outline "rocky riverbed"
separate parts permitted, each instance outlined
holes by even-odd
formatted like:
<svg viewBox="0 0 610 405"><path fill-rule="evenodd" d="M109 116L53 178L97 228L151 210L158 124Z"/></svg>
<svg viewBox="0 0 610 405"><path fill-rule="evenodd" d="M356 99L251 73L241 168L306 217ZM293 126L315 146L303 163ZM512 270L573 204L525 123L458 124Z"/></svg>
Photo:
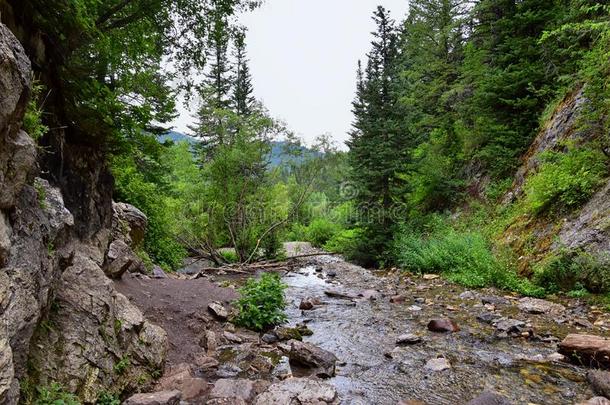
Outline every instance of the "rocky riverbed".
<svg viewBox="0 0 610 405"><path fill-rule="evenodd" d="M243 276L216 275L197 280L163 280L164 301L169 302L174 289L189 292L181 298L189 308L187 316L175 309L174 322L167 321L168 307L151 304L157 280L138 279L139 294L124 292L134 300L148 302L147 315L161 311L156 320L178 338L179 345L170 346L169 363L164 376L151 390L173 398L162 403L180 400L189 403L326 404L483 404L574 404L584 402L600 393L600 382L592 386L587 379L588 365L573 365L557 352L559 342L570 333L584 333L606 337L610 328L610 315L577 299L555 302L518 297L492 289L469 291L432 275L416 276L397 271L375 273L330 256L301 259L296 269L283 275L287 288L289 325L262 335L236 328L229 323L231 290L243 280ZM316 252L306 244L287 244L290 255ZM152 403L144 397L134 397L127 402L135 405ZM201 294L183 286L198 282ZM608 376L602 373L597 376L603 380Z"/></svg>

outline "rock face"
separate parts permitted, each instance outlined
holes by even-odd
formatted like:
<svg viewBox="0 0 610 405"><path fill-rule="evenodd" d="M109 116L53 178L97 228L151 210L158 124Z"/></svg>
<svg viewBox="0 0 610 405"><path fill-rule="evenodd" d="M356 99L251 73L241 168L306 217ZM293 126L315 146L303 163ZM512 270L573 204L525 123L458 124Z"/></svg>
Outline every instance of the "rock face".
<svg viewBox="0 0 610 405"><path fill-rule="evenodd" d="M84 401L93 401L99 392L114 388L130 390L136 388L141 377L161 367L165 355L166 339L164 331L146 321L139 310L123 296L117 293L102 269L111 239L111 218L112 179L104 163L103 155L92 148L65 143L58 154L56 147L63 142L50 145L44 157L38 157L35 143L20 127L28 100L31 73L30 64L20 43L4 25L0 25L0 326L0 403L12 405L19 401L19 383L25 379L35 385L44 385L54 380L75 393ZM43 172L48 179L37 178ZM28 376L28 369L37 371Z"/></svg>

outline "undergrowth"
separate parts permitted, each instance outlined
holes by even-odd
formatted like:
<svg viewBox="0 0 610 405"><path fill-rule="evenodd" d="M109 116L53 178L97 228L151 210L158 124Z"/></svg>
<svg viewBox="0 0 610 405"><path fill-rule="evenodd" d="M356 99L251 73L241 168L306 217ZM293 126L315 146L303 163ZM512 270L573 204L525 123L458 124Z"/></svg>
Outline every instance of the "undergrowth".
<svg viewBox="0 0 610 405"><path fill-rule="evenodd" d="M265 329L285 322L287 318L284 312L286 305L284 298L284 292L286 285L282 283L279 275L272 273L265 273L258 279L250 278L246 283L239 291L241 298L234 304L238 310L238 314L234 320L236 324L253 330L260 331Z"/></svg>

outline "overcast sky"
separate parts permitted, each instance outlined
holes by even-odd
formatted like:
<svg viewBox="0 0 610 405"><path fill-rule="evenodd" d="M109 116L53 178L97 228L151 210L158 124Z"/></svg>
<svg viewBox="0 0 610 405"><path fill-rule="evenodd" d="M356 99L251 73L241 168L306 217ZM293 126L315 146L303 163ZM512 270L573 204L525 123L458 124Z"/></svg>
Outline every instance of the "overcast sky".
<svg viewBox="0 0 610 405"><path fill-rule="evenodd" d="M371 16L376 7L381 4L390 10L394 19L398 21L403 19L408 9L408 0L267 0L262 7L242 17L241 22L248 27L248 50L256 97L264 103L274 117L284 120L292 130L309 142L319 134L330 133L339 145L345 141L352 121L351 102L354 96L356 77L355 73L358 59L364 58L370 47L370 32L375 28ZM184 110L175 125L177 130L187 132L186 127L192 120L191 114Z"/></svg>

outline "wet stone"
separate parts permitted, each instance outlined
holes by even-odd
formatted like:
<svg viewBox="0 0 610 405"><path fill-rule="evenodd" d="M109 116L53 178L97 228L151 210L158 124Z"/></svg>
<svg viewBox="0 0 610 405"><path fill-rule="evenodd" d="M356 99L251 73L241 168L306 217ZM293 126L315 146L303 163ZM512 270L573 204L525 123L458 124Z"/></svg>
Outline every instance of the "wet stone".
<svg viewBox="0 0 610 405"><path fill-rule="evenodd" d="M273 333L267 333L262 336L261 340L266 343L270 344L275 343L279 341L279 338Z"/></svg>
<svg viewBox="0 0 610 405"><path fill-rule="evenodd" d="M431 359L427 361L424 367L427 370L434 372L438 372L452 368L448 360L444 358L434 358L436 359Z"/></svg>
<svg viewBox="0 0 610 405"><path fill-rule="evenodd" d="M444 333L449 333L458 332L460 329L458 325L452 320L447 318L442 319L437 319L431 320L428 324L428 329L433 332Z"/></svg>
<svg viewBox="0 0 610 405"><path fill-rule="evenodd" d="M501 318L501 316L497 314L489 312L485 312L485 313L480 314L477 316L477 320L483 323L490 324L491 324L495 321Z"/></svg>
<svg viewBox="0 0 610 405"><path fill-rule="evenodd" d="M526 312L532 314L548 314L561 313L566 310L563 305L554 303L549 301L530 297L526 297L518 300L518 306L521 311Z"/></svg>
<svg viewBox="0 0 610 405"><path fill-rule="evenodd" d="M486 391L482 393L478 396L467 403L467 405L510 405L513 403L506 398L498 394Z"/></svg>
<svg viewBox="0 0 610 405"><path fill-rule="evenodd" d="M599 395L610 398L610 371L594 370L590 370L587 374L587 378L594 392Z"/></svg>
<svg viewBox="0 0 610 405"><path fill-rule="evenodd" d="M458 297L463 300L472 300L476 299L476 294L471 291L465 291L458 296Z"/></svg>
<svg viewBox="0 0 610 405"><path fill-rule="evenodd" d="M406 333L408 334L403 334L397 337L396 342L397 344L402 345L410 345L419 343L423 340L422 339L421 337L411 333Z"/></svg>

